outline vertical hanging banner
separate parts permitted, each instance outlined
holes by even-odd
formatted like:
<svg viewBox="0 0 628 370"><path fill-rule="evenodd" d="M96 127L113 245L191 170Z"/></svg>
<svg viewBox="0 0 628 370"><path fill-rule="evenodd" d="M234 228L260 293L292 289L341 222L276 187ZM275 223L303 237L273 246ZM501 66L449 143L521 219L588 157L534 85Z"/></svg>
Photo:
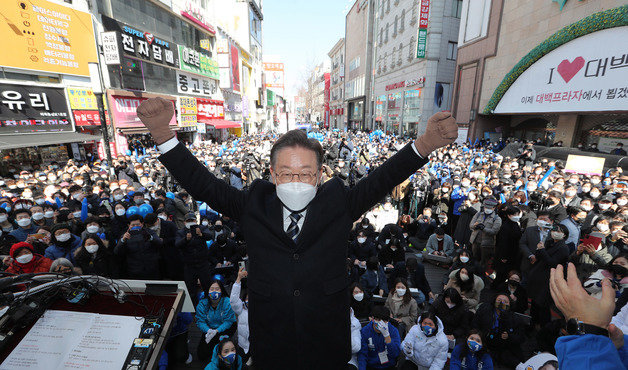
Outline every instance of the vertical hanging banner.
<svg viewBox="0 0 628 370"><path fill-rule="evenodd" d="M426 56L427 33L429 14L430 0L421 0L419 20L418 38L416 54L417 58L425 58Z"/></svg>

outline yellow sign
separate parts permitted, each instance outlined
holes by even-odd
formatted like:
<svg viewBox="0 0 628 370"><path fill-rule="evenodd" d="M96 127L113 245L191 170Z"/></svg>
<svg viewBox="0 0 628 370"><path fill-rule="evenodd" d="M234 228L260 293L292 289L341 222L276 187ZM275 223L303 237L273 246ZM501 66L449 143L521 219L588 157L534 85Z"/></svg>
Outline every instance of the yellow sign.
<svg viewBox="0 0 628 370"><path fill-rule="evenodd" d="M565 167L565 172L582 174L591 176L594 175L602 175L603 173L605 158L600 157L596 157L575 155L569 154L567 160Z"/></svg>
<svg viewBox="0 0 628 370"><path fill-rule="evenodd" d="M196 98L188 97L179 97L179 113L178 126L180 127L197 126L197 105Z"/></svg>
<svg viewBox="0 0 628 370"><path fill-rule="evenodd" d="M2 0L2 11L3 21L0 21L0 36L2 40L3 50L0 54L0 66L65 74L89 76L88 62L97 62L97 57L91 15L83 12L42 0Z"/></svg>
<svg viewBox="0 0 628 370"><path fill-rule="evenodd" d="M71 109L76 110L98 110L96 97L91 89L77 88L71 88L67 88Z"/></svg>

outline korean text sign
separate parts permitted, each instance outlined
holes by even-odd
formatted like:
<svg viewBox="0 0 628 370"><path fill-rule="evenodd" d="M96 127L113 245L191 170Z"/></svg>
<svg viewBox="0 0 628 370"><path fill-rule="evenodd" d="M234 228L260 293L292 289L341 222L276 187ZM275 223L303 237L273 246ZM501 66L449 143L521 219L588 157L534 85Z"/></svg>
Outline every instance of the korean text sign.
<svg viewBox="0 0 628 370"><path fill-rule="evenodd" d="M90 14L42 0L16 1L6 1L2 1L2 14L4 20L0 22L0 36L2 40L3 50L0 54L0 65L7 67L74 75L89 76L88 63L97 61L94 33Z"/></svg>
<svg viewBox="0 0 628 370"><path fill-rule="evenodd" d="M54 88L35 86L28 86L5 84L0 84L0 133L5 134L68 131L73 131L64 90L60 88Z"/></svg>

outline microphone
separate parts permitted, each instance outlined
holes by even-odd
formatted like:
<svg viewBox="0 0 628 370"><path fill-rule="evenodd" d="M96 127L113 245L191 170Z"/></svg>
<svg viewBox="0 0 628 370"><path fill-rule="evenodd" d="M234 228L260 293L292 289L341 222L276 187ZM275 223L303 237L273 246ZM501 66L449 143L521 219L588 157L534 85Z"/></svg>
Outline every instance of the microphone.
<svg viewBox="0 0 628 370"><path fill-rule="evenodd" d="M2 290L15 284L16 283L28 280L32 278L36 274L32 273L27 273L25 274L24 274L13 276L2 278L0 278L0 290Z"/></svg>

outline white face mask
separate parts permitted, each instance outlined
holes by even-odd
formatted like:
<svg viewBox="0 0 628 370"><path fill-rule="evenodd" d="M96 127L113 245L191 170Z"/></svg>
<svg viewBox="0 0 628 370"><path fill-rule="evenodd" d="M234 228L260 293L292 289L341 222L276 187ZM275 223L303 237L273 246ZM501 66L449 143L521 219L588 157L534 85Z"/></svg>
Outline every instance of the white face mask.
<svg viewBox="0 0 628 370"><path fill-rule="evenodd" d="M97 252L99 248L99 245L97 244L91 244L89 245L85 245L85 248L88 253L93 254Z"/></svg>
<svg viewBox="0 0 628 370"><path fill-rule="evenodd" d="M163 215L160 215L157 217L164 221L167 221L167 216Z"/></svg>
<svg viewBox="0 0 628 370"><path fill-rule="evenodd" d="M22 227L28 227L31 223L31 222L30 218L24 218L16 221L19 226Z"/></svg>
<svg viewBox="0 0 628 370"><path fill-rule="evenodd" d="M316 194L317 188L313 185L300 182L290 182L288 183L280 184L276 185L276 191L277 195L285 207L292 211L300 211L306 208L308 204L312 201Z"/></svg>
<svg viewBox="0 0 628 370"><path fill-rule="evenodd" d="M21 264L26 264L30 262L33 258L33 254L29 253L30 254L22 255L16 258L16 261Z"/></svg>
<svg viewBox="0 0 628 370"><path fill-rule="evenodd" d="M598 224L597 227L600 232L607 232L609 230L609 226L606 224Z"/></svg>
<svg viewBox="0 0 628 370"><path fill-rule="evenodd" d="M466 274L460 274L460 279L463 281L467 281L469 280L469 276Z"/></svg>
<svg viewBox="0 0 628 370"><path fill-rule="evenodd" d="M358 293L353 295L354 299L359 302L363 300L364 296L364 293Z"/></svg>
<svg viewBox="0 0 628 370"><path fill-rule="evenodd" d="M564 238L564 234L562 232L554 231L550 233L552 238L555 240L562 240Z"/></svg>
<svg viewBox="0 0 628 370"><path fill-rule="evenodd" d="M601 204L603 203L599 204L599 208L602 210L608 210L611 206L611 204L607 203Z"/></svg>
<svg viewBox="0 0 628 370"><path fill-rule="evenodd" d="M617 201L617 205L619 206L623 206L627 204L628 202L628 200L624 199L618 199Z"/></svg>
<svg viewBox="0 0 628 370"><path fill-rule="evenodd" d="M125 212L126 213L125 209L123 209L119 208L115 210L116 215L120 216L124 216Z"/></svg>
<svg viewBox="0 0 628 370"><path fill-rule="evenodd" d="M484 210L485 214L492 214L494 210L492 208L488 208Z"/></svg>
<svg viewBox="0 0 628 370"><path fill-rule="evenodd" d="M576 191L572 190L568 190L570 191L566 191L565 194L568 197L572 197L576 195Z"/></svg>
<svg viewBox="0 0 628 370"><path fill-rule="evenodd" d="M0 222L6 222L8 217L7 215L3 214L1 215L0 216Z"/></svg>
<svg viewBox="0 0 628 370"><path fill-rule="evenodd" d="M202 221L202 223L203 226L208 226L209 224L210 223L206 220Z"/></svg>
<svg viewBox="0 0 628 370"><path fill-rule="evenodd" d="M57 241L61 242L65 242L69 240L71 236L71 234L69 233L64 233L57 236L56 237Z"/></svg>
<svg viewBox="0 0 628 370"><path fill-rule="evenodd" d="M447 307L450 309L454 308L455 306L455 304L453 303L446 303Z"/></svg>
<svg viewBox="0 0 628 370"><path fill-rule="evenodd" d="M465 256L461 256L460 259L461 262L463 263L467 263L469 261L469 257Z"/></svg>
<svg viewBox="0 0 628 370"><path fill-rule="evenodd" d="M47 211L44 213L44 217L47 218L53 218L54 216L54 211Z"/></svg>
<svg viewBox="0 0 628 370"><path fill-rule="evenodd" d="M362 238L357 238L358 243L363 244L366 240L366 238L360 237Z"/></svg>
<svg viewBox="0 0 628 370"><path fill-rule="evenodd" d="M520 215L516 215L518 216L511 216L510 219L514 222L518 222L520 221L522 216Z"/></svg>
<svg viewBox="0 0 628 370"><path fill-rule="evenodd" d="M80 211L78 212L74 212L73 214L75 218L79 218L81 217L81 213Z"/></svg>
<svg viewBox="0 0 628 370"><path fill-rule="evenodd" d="M189 229L194 226L196 226L196 223L192 222L188 223L185 223L185 227Z"/></svg>
<svg viewBox="0 0 628 370"><path fill-rule="evenodd" d="M36 221L40 220L44 218L44 213L42 212L35 212L37 213L33 213L32 216L33 220L37 220Z"/></svg>
<svg viewBox="0 0 628 370"><path fill-rule="evenodd" d="M439 241L441 241L445 238L443 237L438 237L436 239Z"/></svg>
<svg viewBox="0 0 628 370"><path fill-rule="evenodd" d="M537 223L538 227L543 228L547 228L552 224L548 222L543 220L538 220Z"/></svg>
<svg viewBox="0 0 628 370"><path fill-rule="evenodd" d="M115 201L119 201L123 199L124 197L124 195L122 194L115 194L113 198L114 198Z"/></svg>
<svg viewBox="0 0 628 370"><path fill-rule="evenodd" d="M402 289L404 288L400 289L396 289L396 292L399 297L403 297L406 293L406 289Z"/></svg>
<svg viewBox="0 0 628 370"><path fill-rule="evenodd" d="M86 227L87 232L93 234L98 232L99 228L99 226L95 226L92 225L88 226Z"/></svg>
<svg viewBox="0 0 628 370"><path fill-rule="evenodd" d="M35 203L39 205L41 205L45 203L45 199L41 198L39 198L35 200Z"/></svg>

